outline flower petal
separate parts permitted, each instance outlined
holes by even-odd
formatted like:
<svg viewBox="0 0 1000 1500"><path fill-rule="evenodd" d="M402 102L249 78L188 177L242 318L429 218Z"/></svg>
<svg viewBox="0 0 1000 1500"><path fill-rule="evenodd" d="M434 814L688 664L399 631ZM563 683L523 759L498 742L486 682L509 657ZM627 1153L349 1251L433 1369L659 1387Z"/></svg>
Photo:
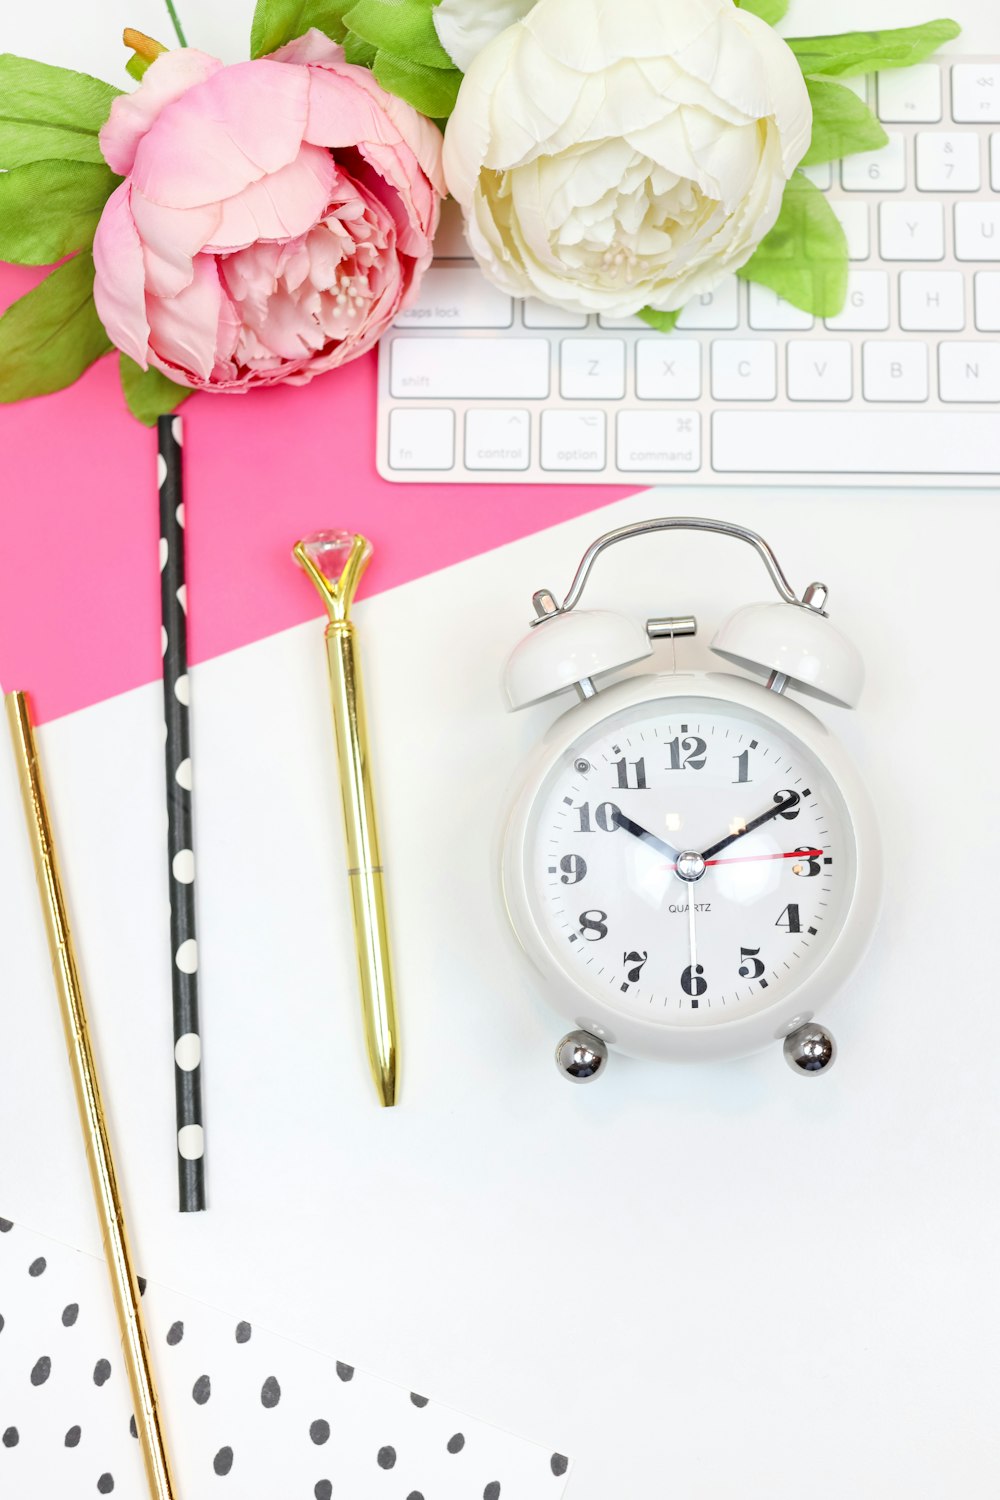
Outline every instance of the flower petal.
<svg viewBox="0 0 1000 1500"><path fill-rule="evenodd" d="M96 231L93 248L95 268L94 298L99 317L113 343L145 369L148 361L149 328L146 313L142 247L130 208L130 188L127 181L116 188L107 201Z"/></svg>
<svg viewBox="0 0 1000 1500"><path fill-rule="evenodd" d="M259 240L282 241L304 235L320 218L329 200L337 169L330 152L305 144L295 159L286 166L249 185L241 192L220 204L220 213L210 241L203 248L214 253L233 252Z"/></svg>
<svg viewBox="0 0 1000 1500"><path fill-rule="evenodd" d="M309 77L308 70L263 59L226 67L187 93L182 101L166 110L138 146L132 176L141 193L154 201L174 207L189 208L232 197L251 183L293 161L302 142L308 113Z"/></svg>
<svg viewBox="0 0 1000 1500"><path fill-rule="evenodd" d="M175 296L167 298L149 297L147 303L151 345L158 359L187 374L191 383L196 383L196 376L207 381L211 375L217 359L217 339L222 309L223 294L215 257L200 254L194 261L194 275L190 285Z"/></svg>
<svg viewBox="0 0 1000 1500"><path fill-rule="evenodd" d="M533 8L536 0L440 0L433 12L433 24L443 47L457 67L464 73L482 48L503 30L520 20Z"/></svg>
<svg viewBox="0 0 1000 1500"><path fill-rule="evenodd" d="M125 176L132 170L138 145L164 109L192 88L208 79L224 66L219 60L195 49L185 48L162 52L148 68L135 92L121 94L114 100L109 117L99 134L102 153L112 170Z"/></svg>
<svg viewBox="0 0 1000 1500"><path fill-rule="evenodd" d="M309 115L305 135L306 140L329 149L352 147L362 142L375 142L394 147L400 139L406 144L424 173L442 196L446 191L441 160L443 138L437 127L402 100L383 90L367 69L340 62L334 65L310 68L310 90Z"/></svg>
<svg viewBox="0 0 1000 1500"><path fill-rule="evenodd" d="M221 206L216 203L190 209L169 208L153 202L133 187L131 195L131 211L142 243L147 290L155 296L173 296L190 284L194 274L193 259L214 235L221 218Z"/></svg>

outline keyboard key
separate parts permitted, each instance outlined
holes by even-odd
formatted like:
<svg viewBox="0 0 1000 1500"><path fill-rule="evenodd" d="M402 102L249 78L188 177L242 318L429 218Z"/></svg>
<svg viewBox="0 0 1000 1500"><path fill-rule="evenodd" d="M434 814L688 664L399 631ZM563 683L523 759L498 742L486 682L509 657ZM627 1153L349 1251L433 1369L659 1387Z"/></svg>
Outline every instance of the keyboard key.
<svg viewBox="0 0 1000 1500"><path fill-rule="evenodd" d="M1000 65L983 63L955 64L951 70L952 96L952 118L959 123L1000 122Z"/></svg>
<svg viewBox="0 0 1000 1500"><path fill-rule="evenodd" d="M832 163L825 162L805 167L801 169L805 176L824 192L832 186Z"/></svg>
<svg viewBox="0 0 1000 1500"><path fill-rule="evenodd" d="M841 312L825 320L827 328L842 331L877 331L887 329L889 325L889 274L882 271L850 271L845 305Z"/></svg>
<svg viewBox="0 0 1000 1500"><path fill-rule="evenodd" d="M1000 402L1000 343L981 342L942 342L939 347L939 384L941 400L947 402Z"/></svg>
<svg viewBox="0 0 1000 1500"><path fill-rule="evenodd" d="M390 350L390 392L393 397L428 399L543 399L549 394L550 352L548 340L531 338L419 337L404 336L392 339Z"/></svg>
<svg viewBox="0 0 1000 1500"><path fill-rule="evenodd" d="M662 335L656 338L639 339L636 343L636 395L643 400L682 400L697 399L701 394L701 346L698 341Z"/></svg>
<svg viewBox="0 0 1000 1500"><path fill-rule="evenodd" d="M665 411L647 411L618 412L616 435L616 464L620 472L694 472L701 464L700 418L697 413L681 414Z"/></svg>
<svg viewBox="0 0 1000 1500"><path fill-rule="evenodd" d="M524 326L533 329L582 329L588 327L589 319L585 314L574 313L545 303L539 299L528 297L522 302Z"/></svg>
<svg viewBox="0 0 1000 1500"><path fill-rule="evenodd" d="M879 204L879 243L882 258L888 260L941 260L944 255L944 209L940 202L926 201L891 200Z"/></svg>
<svg viewBox="0 0 1000 1500"><path fill-rule="evenodd" d="M807 330L813 327L814 320L812 315L796 307L769 288L759 283L751 283L749 287L749 326L757 330Z"/></svg>
<svg viewBox="0 0 1000 1500"><path fill-rule="evenodd" d="M471 260L471 252L465 234L463 217L460 205L454 198L449 197L442 202L438 228L434 241L434 251L435 259L452 258Z"/></svg>
<svg viewBox="0 0 1000 1500"><path fill-rule="evenodd" d="M847 241L849 259L853 261L868 259L870 252L869 216L869 204L862 200L833 200L831 204L844 229Z"/></svg>
<svg viewBox="0 0 1000 1500"><path fill-rule="evenodd" d="M715 286L712 291L696 295L682 310L675 327L684 330L736 329L739 321L739 282L734 274L726 277Z"/></svg>
<svg viewBox="0 0 1000 1500"><path fill-rule="evenodd" d="M530 459L530 413L525 409L513 410L490 408L467 410L465 420L465 466L471 470L523 470L528 468ZM406 411L405 415L418 415Z"/></svg>
<svg viewBox="0 0 1000 1500"><path fill-rule="evenodd" d="M394 326L406 328L508 328L513 324L513 298L490 285L476 265L432 265L424 274L417 299L397 316Z"/></svg>
<svg viewBox="0 0 1000 1500"><path fill-rule="evenodd" d="M906 187L906 146L903 135L890 133L887 146L874 151L860 153L847 157L841 164L841 181L843 189L851 191L899 191Z"/></svg>
<svg viewBox="0 0 1000 1500"><path fill-rule="evenodd" d="M543 411L541 421L541 468L552 471L599 471L605 467L606 449L605 418L602 411L572 410L557 410Z"/></svg>
<svg viewBox="0 0 1000 1500"><path fill-rule="evenodd" d="M923 191L978 191L980 184L980 161L979 136L973 132L944 133L940 132L919 132L916 136L916 186Z"/></svg>
<svg viewBox="0 0 1000 1500"><path fill-rule="evenodd" d="M769 340L719 340L711 344L712 395L717 400L773 400L776 395L776 345Z"/></svg>
<svg viewBox="0 0 1000 1500"><path fill-rule="evenodd" d="M604 314L598 314L598 325L603 329L630 329L647 331L651 326L635 315L615 316Z"/></svg>
<svg viewBox="0 0 1000 1500"><path fill-rule="evenodd" d="M716 472L832 474L957 474L993 476L1000 473L1000 424L995 413L940 412L923 409L906 411L881 410L861 411L756 410L715 412L712 421L712 466Z"/></svg>
<svg viewBox="0 0 1000 1500"><path fill-rule="evenodd" d="M885 70L877 74L878 118L885 123L901 123L910 122L929 123L941 120L941 74L937 64L931 63L900 69Z"/></svg>
<svg viewBox="0 0 1000 1500"><path fill-rule="evenodd" d="M446 470L452 468L454 461L454 412L446 409L397 409L390 411L389 428L389 466L399 470Z"/></svg>
<svg viewBox="0 0 1000 1500"><path fill-rule="evenodd" d="M925 343L914 341L865 341L862 352L862 385L864 398L869 401L926 401L928 394L928 351Z"/></svg>
<svg viewBox="0 0 1000 1500"><path fill-rule="evenodd" d="M800 401L848 401L852 394L852 346L849 341L831 340L795 340L787 342L787 392L790 399Z"/></svg>
<svg viewBox="0 0 1000 1500"><path fill-rule="evenodd" d="M993 133L990 138L990 183L993 191L1000 192L1000 133Z"/></svg>
<svg viewBox="0 0 1000 1500"><path fill-rule="evenodd" d="M562 340L560 348L560 391L564 399L621 399L625 393L625 342L619 339L581 339L570 338Z"/></svg>
<svg viewBox="0 0 1000 1500"><path fill-rule="evenodd" d="M955 257L960 260L1000 261L1000 204L987 201L970 201L955 204Z"/></svg>
<svg viewBox="0 0 1000 1500"><path fill-rule="evenodd" d="M909 331L961 331L965 325L964 288L965 278L959 271L904 271L900 277L900 328Z"/></svg>
<svg viewBox="0 0 1000 1500"><path fill-rule="evenodd" d="M1000 332L1000 272L977 272L974 279L975 305L975 325L980 331Z"/></svg>

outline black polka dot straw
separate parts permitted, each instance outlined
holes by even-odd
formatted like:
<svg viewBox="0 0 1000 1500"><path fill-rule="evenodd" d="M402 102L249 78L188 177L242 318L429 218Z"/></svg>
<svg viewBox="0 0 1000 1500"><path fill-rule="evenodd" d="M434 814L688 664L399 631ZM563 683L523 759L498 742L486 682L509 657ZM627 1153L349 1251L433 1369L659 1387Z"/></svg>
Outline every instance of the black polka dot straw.
<svg viewBox="0 0 1000 1500"><path fill-rule="evenodd" d="M201 1044L198 1008L198 957L195 910L195 872L192 803L192 770L189 721L190 697L187 659L183 497L181 467L181 418L170 416L158 418L158 457L163 674L166 733L166 772L175 1077L179 1206L182 1213L205 1209L204 1145L201 1091Z"/></svg>

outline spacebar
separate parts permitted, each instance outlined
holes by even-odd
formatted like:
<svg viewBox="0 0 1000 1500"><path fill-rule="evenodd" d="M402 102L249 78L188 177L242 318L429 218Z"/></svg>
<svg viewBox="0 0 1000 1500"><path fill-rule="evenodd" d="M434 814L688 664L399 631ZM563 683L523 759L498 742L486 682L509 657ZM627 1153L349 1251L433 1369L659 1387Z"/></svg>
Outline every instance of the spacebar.
<svg viewBox="0 0 1000 1500"><path fill-rule="evenodd" d="M908 411L756 411L716 411L712 425L712 468L719 472L850 474L949 474L1000 475L1000 412L985 413Z"/></svg>

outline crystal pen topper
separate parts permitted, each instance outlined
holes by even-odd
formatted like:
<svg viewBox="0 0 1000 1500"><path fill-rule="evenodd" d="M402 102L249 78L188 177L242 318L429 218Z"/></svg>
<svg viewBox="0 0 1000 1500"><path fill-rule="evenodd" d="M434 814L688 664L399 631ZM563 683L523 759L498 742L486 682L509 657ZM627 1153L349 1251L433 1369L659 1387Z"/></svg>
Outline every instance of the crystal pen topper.
<svg viewBox="0 0 1000 1500"><path fill-rule="evenodd" d="M392 1106L396 1101L399 1056L384 887L371 778L366 718L356 634L349 614L357 588L373 552L367 538L345 531L320 531L296 543L292 555L309 576L323 600L329 616L325 634L346 839L349 880L368 1057L381 1105Z"/></svg>

